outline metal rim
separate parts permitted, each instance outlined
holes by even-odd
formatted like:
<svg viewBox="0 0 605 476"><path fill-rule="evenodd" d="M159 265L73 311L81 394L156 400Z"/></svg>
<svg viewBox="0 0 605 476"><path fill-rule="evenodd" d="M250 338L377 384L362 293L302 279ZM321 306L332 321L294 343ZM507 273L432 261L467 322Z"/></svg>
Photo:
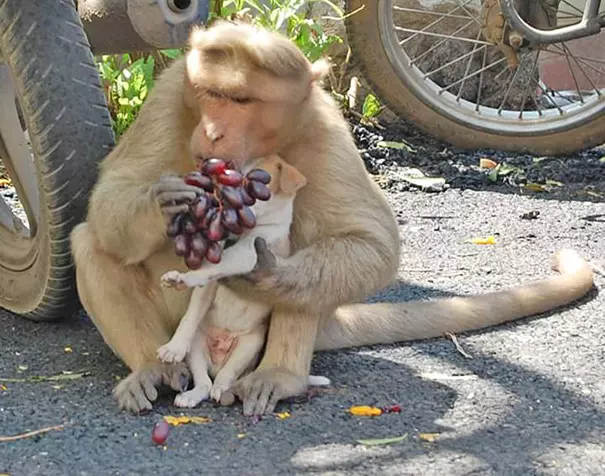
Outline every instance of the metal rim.
<svg viewBox="0 0 605 476"><path fill-rule="evenodd" d="M592 100L561 107L545 112L541 115L537 112L530 113L526 111L523 115L531 118L519 120L519 111L505 110L498 110L492 107L478 106L474 103L460 98L446 91L439 94L441 87L431 80L422 78L424 73L411 62L409 57L400 45L393 22L393 0L377 0L379 34L386 54L396 74L407 87L425 104L451 120L485 132L519 136L534 136L561 132L575 128L592 121L597 117L602 115L605 108L605 94L597 95Z"/></svg>
<svg viewBox="0 0 605 476"><path fill-rule="evenodd" d="M21 219L4 199L0 196L0 267L13 272L20 272L29 269L36 261L38 254L40 213L41 207L38 185L36 165L18 115L13 76L9 66L5 63L0 63L0 132L0 160L4 166L14 186L25 213L25 220Z"/></svg>

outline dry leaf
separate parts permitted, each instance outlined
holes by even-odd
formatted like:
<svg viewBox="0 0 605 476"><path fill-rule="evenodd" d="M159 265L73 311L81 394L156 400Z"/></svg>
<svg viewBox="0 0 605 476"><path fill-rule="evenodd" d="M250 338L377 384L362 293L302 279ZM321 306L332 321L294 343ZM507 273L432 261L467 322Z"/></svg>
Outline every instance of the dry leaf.
<svg viewBox="0 0 605 476"><path fill-rule="evenodd" d="M489 237L481 238L475 238L471 239L471 243L479 245L494 245L496 244L496 240L494 236L487 236Z"/></svg>
<svg viewBox="0 0 605 476"><path fill-rule="evenodd" d="M28 368L28 366L26 365L19 365L18 368L20 371L26 371Z"/></svg>
<svg viewBox="0 0 605 476"><path fill-rule="evenodd" d="M71 347L67 346L64 348L64 352L67 353L72 353L73 351L73 349Z"/></svg>
<svg viewBox="0 0 605 476"><path fill-rule="evenodd" d="M355 441L367 446L382 445L389 444L401 441L408 437L407 433L401 436L388 438L374 439L360 439Z"/></svg>
<svg viewBox="0 0 605 476"><path fill-rule="evenodd" d="M494 161L493 160L486 157L482 157L484 158L480 158L479 165L480 163L480 168L485 169L491 169L495 168L498 164Z"/></svg>
<svg viewBox="0 0 605 476"><path fill-rule="evenodd" d="M164 420L168 423L173 426L178 426L183 424L187 424L191 423L196 424L203 424L208 423L212 420L210 418L201 416L164 416Z"/></svg>
<svg viewBox="0 0 605 476"><path fill-rule="evenodd" d="M53 389L58 390L62 388L62 386L60 385L52 385L52 387Z"/></svg>
<svg viewBox="0 0 605 476"><path fill-rule="evenodd" d="M549 192L548 188L544 185L536 183L530 183L523 184L523 188L535 192Z"/></svg>
<svg viewBox="0 0 605 476"><path fill-rule="evenodd" d="M289 412L285 411L287 412L278 413L275 415L279 418L283 420L289 418L291 416Z"/></svg>
<svg viewBox="0 0 605 476"><path fill-rule="evenodd" d="M0 181L0 187L7 187L12 185L12 183L10 179L1 178Z"/></svg>
<svg viewBox="0 0 605 476"><path fill-rule="evenodd" d="M8 390L8 387L6 385L2 384L0 384L0 390L4 391Z"/></svg>
<svg viewBox="0 0 605 476"><path fill-rule="evenodd" d="M440 435L437 433L420 433L419 436L420 439L429 442L433 442L437 440Z"/></svg>
<svg viewBox="0 0 605 476"><path fill-rule="evenodd" d="M353 415L358 416L377 416L382 414L382 410L380 408L369 406L353 406L349 408L349 412Z"/></svg>
<svg viewBox="0 0 605 476"><path fill-rule="evenodd" d="M241 439L247 436L247 434L245 433L239 433L238 435L237 433L237 438L240 439Z"/></svg>

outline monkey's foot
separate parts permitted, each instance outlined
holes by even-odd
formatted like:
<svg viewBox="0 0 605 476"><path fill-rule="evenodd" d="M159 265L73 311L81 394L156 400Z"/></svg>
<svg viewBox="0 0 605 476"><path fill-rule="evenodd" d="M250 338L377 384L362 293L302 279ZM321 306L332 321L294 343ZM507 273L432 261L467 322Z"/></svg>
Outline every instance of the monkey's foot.
<svg viewBox="0 0 605 476"><path fill-rule="evenodd" d="M119 408L125 410L135 413L152 409L152 402L156 400L158 395L157 388L161 385L167 385L177 391L181 391L187 388L189 382L190 374L187 366L183 363L176 364L154 363L145 368L133 372L129 375L116 386L113 392L115 398L117 399Z"/></svg>
<svg viewBox="0 0 605 476"><path fill-rule="evenodd" d="M307 391L307 377L298 376L284 369L276 368L269 368L265 369L258 369L236 382L232 389L243 403L243 411L246 416L267 414L273 412L277 403L281 400L303 394Z"/></svg>
<svg viewBox="0 0 605 476"><path fill-rule="evenodd" d="M169 271L164 274L161 278L161 287L173 288L180 291L187 289L188 285L184 281L183 277L183 273L178 272L180 271L172 270L174 271Z"/></svg>
<svg viewBox="0 0 605 476"><path fill-rule="evenodd" d="M178 407L185 408L194 408L200 403L208 398L209 394L209 387L205 385L195 386L193 389L181 393L176 396L174 401L174 405Z"/></svg>
<svg viewBox="0 0 605 476"><path fill-rule="evenodd" d="M175 363L182 362L185 356L190 350L190 345L187 343L178 341L173 338L166 344L157 349L157 353L158 359L163 362L168 363Z"/></svg>

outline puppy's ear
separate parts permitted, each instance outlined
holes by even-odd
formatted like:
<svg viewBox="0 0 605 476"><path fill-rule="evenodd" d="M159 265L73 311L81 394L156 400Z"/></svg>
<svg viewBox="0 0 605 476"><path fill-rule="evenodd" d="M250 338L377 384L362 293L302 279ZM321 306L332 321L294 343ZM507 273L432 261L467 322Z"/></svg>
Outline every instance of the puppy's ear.
<svg viewBox="0 0 605 476"><path fill-rule="evenodd" d="M279 186L281 191L286 194L294 194L301 188L306 185L307 181L306 177L296 168L284 162L279 162L277 167L280 172L279 177Z"/></svg>

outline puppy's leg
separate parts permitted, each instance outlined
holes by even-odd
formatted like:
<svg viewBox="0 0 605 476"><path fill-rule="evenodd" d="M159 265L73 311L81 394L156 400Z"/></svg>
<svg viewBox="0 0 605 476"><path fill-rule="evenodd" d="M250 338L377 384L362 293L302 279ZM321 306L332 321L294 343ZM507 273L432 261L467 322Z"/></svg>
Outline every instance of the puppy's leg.
<svg viewBox="0 0 605 476"><path fill-rule="evenodd" d="M237 275L246 274L253 270L257 260L254 245L254 240L255 236L249 235L242 238L233 246L225 250L219 263L204 263L200 269L183 273L176 271L170 271L164 274L161 279L162 285L166 287L175 287L181 290L184 286L189 287L203 286L210 282L224 277Z"/></svg>
<svg viewBox="0 0 605 476"><path fill-rule="evenodd" d="M231 388L232 384L249 368L254 366L264 343L265 335L265 328L259 328L250 333L239 336L236 346L223 366L216 376L210 392L210 397L220 403L222 393Z"/></svg>
<svg viewBox="0 0 605 476"><path fill-rule="evenodd" d="M198 328L212 304L218 288L218 282L213 282L201 288L197 287L193 290L187 311L181 320L174 334L168 343L158 348L157 353L159 359L164 362L171 363L181 362L187 353L188 353Z"/></svg>
<svg viewBox="0 0 605 476"><path fill-rule="evenodd" d="M197 331L194 344L186 359L188 366L193 377L194 387L190 390L181 393L176 396L174 402L174 406L185 408L192 408L198 405L199 403L208 398L210 390L212 386L212 382L208 374L208 363L203 351L203 347L205 340L201 332Z"/></svg>

